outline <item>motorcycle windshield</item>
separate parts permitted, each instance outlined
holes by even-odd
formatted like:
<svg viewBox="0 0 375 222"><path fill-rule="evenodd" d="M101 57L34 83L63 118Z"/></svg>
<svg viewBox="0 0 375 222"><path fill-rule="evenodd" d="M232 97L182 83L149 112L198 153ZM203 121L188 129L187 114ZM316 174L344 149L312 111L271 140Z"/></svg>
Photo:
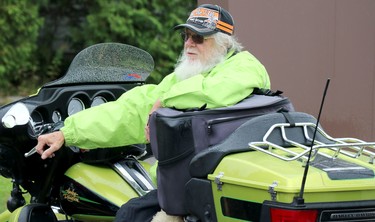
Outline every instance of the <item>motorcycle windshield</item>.
<svg viewBox="0 0 375 222"><path fill-rule="evenodd" d="M45 87L52 86L72 84L87 83L123 82L136 82L145 81L146 79L154 69L154 61L151 55L147 52L136 47L120 43L100 43L86 48L77 54L70 65L68 70L62 78L46 84Z"/></svg>

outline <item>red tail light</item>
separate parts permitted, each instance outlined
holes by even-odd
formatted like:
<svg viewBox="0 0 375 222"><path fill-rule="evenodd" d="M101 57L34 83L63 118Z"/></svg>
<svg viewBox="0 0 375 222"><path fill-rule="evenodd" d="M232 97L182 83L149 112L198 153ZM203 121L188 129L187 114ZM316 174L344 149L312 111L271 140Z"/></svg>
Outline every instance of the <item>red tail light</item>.
<svg viewBox="0 0 375 222"><path fill-rule="evenodd" d="M315 222L317 218L318 214L318 210L291 210L276 208L271 208L271 222Z"/></svg>

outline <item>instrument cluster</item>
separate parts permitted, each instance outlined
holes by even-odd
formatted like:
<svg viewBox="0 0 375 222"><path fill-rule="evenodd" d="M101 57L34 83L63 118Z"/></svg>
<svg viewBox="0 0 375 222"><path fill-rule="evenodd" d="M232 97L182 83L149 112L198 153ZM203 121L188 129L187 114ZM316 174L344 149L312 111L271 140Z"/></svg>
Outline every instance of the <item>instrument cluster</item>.
<svg viewBox="0 0 375 222"><path fill-rule="evenodd" d="M67 116L71 116L72 115L88 108L100 105L106 103L108 100L103 96L95 96L92 100L82 99L83 94L82 96L78 94L71 98L68 102L66 109ZM60 109L57 109L52 112L52 121L56 123L57 122L62 120L62 115L59 110Z"/></svg>
<svg viewBox="0 0 375 222"><path fill-rule="evenodd" d="M78 97L72 97L68 103L67 110L68 117L74 114L87 108L87 104L86 104ZM105 97L101 96L95 96L88 107L92 107L97 106L103 104L107 102L107 100ZM52 117L52 121L53 119L55 123L56 121L54 120L60 121L61 119L61 114L56 110L55 110Z"/></svg>
<svg viewBox="0 0 375 222"><path fill-rule="evenodd" d="M54 123L65 120L68 117L83 110L103 104L117 99L121 92L113 92L109 90L100 90L95 92L85 91L71 91L59 92L57 95L55 94L48 100L43 99L43 103L39 103L37 107L31 112L31 120L34 126L41 125L45 123Z"/></svg>

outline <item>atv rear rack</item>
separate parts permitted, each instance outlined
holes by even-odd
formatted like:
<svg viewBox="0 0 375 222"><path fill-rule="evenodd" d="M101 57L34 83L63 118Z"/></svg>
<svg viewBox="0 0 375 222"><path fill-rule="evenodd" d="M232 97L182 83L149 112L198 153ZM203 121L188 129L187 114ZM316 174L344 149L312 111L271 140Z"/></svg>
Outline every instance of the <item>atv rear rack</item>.
<svg viewBox="0 0 375 222"><path fill-rule="evenodd" d="M309 137L308 128L315 130L316 124L309 122L304 122L302 123L295 123L293 126L288 123L279 123L271 126L264 136L262 142L251 142L248 144L251 149L257 150L286 161L291 161L299 159L305 159L306 161L311 148L311 157L314 158L320 149L325 149L334 150L333 154L329 154L325 152L319 152L319 154L330 158L335 158L340 154L348 156L352 158L357 158L361 156L366 156L368 159L368 163L374 164L375 152L375 142L367 142L354 138L333 138L326 133L319 127L317 127L317 134L320 134L320 138L328 141L326 143L319 141L315 138L313 146L308 146L296 141L292 140L287 137L287 131L286 129L294 127L300 127L303 133L299 136L310 143L312 143L313 139ZM270 141L270 135L278 130L279 129L280 138L282 144L288 144L288 146L281 146ZM295 149L292 150L293 147L302 149L302 152L295 152Z"/></svg>

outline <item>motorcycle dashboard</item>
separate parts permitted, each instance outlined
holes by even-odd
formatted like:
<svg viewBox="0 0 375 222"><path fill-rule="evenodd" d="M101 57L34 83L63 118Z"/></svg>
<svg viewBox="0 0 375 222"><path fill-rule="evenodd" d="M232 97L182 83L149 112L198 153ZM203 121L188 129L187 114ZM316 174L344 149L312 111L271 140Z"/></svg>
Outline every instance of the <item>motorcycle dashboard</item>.
<svg viewBox="0 0 375 222"><path fill-rule="evenodd" d="M55 123L60 121L64 121L67 117L71 116L81 111L107 103L115 100L128 90L141 84L135 83L128 83L118 84L112 83L114 84L89 84L51 88L42 88L37 95L30 97L23 102L29 104L29 109L31 109L31 120L34 126L41 125L47 123Z"/></svg>

